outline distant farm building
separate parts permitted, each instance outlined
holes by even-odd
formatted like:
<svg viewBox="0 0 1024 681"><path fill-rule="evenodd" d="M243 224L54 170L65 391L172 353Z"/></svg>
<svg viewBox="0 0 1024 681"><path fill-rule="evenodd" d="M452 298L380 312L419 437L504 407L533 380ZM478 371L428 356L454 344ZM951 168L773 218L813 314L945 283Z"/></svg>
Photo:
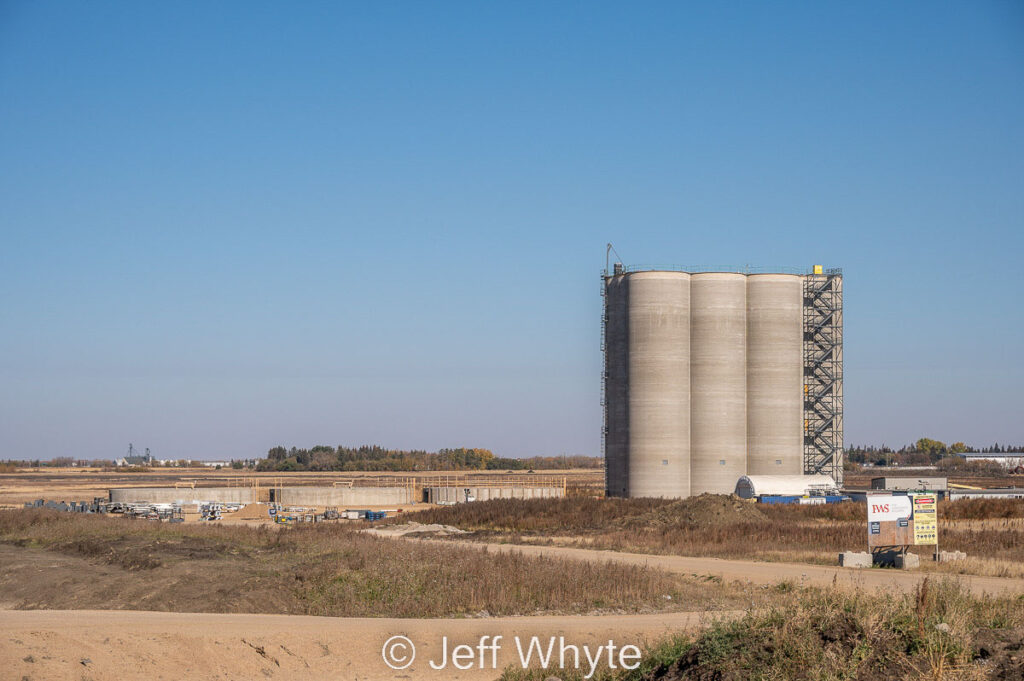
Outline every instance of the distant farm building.
<svg viewBox="0 0 1024 681"><path fill-rule="evenodd" d="M999 464L1008 470L1022 472L1024 472L1024 452L985 453L983 452L967 452L959 455L969 462L991 462Z"/></svg>
<svg viewBox="0 0 1024 681"><path fill-rule="evenodd" d="M906 476L898 477L872 477L871 484L871 490L904 491L945 491L948 487L948 479L944 477L910 477Z"/></svg>

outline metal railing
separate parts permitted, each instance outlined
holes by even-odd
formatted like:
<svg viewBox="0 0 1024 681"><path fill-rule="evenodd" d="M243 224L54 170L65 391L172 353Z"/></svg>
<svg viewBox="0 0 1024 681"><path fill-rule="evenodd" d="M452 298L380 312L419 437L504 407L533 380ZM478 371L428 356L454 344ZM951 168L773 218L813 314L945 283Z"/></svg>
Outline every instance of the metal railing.
<svg viewBox="0 0 1024 681"><path fill-rule="evenodd" d="M813 274L813 271L805 268L787 267L773 267L748 265L710 265L650 264L639 264L620 267L623 274L639 272L656 271L672 271L690 273L706 273L717 272L747 274L781 274L804 275ZM828 274L839 274L841 270L829 269ZM603 277L609 275L609 270L602 270Z"/></svg>

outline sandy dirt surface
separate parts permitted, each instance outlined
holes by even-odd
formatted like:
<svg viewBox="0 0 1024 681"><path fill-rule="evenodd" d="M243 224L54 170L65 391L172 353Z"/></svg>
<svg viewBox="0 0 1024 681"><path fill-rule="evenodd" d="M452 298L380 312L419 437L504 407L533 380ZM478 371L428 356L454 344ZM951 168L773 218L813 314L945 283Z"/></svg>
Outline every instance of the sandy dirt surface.
<svg viewBox="0 0 1024 681"><path fill-rule="evenodd" d="M0 611L0 667L5 678L35 681L55 679L141 681L196 679L260 679L369 681L399 679L442 679L459 680L496 679L505 665L520 663L514 639L518 635L525 649L531 636L539 636L546 647L551 637L565 636L566 643L595 648L612 640L619 646L651 643L669 632L698 627L716 617L728 617L733 613L677 613L671 614L585 617L559 616L436 620L420 619L329 618L305 616L165 613L129 611ZM449 649L458 644L477 644L481 636L503 636L495 670L488 651L481 669L477 652L472 670L432 669L428 662L440 662L443 636L449 637ZM406 635L418 649L411 666L398 672L383 662L382 647L394 635Z"/></svg>
<svg viewBox="0 0 1024 681"><path fill-rule="evenodd" d="M88 559L82 556L34 548L0 544L0 609L93 609L213 611L255 613L288 613L295 602L277 589L249 581L252 573L245 558L220 555L207 555L201 550L183 560L177 560L157 570L129 571L121 566ZM206 575L215 571L219 588L211 588Z"/></svg>
<svg viewBox="0 0 1024 681"><path fill-rule="evenodd" d="M786 580L809 585L828 585L833 583L867 589L894 588L906 591L914 588L926 577L936 578L936 574L890 569L859 569L788 563L730 560L717 558L638 554L577 548L524 545L492 544L460 540L450 540L465 546L474 546L492 551L519 552L531 556L545 556L594 561L610 561L635 565L644 565L680 574L717 576L726 581L738 581L759 584L771 584ZM974 594L1024 594L1024 579L957 575L958 579ZM432 541L428 539L403 538L404 541Z"/></svg>

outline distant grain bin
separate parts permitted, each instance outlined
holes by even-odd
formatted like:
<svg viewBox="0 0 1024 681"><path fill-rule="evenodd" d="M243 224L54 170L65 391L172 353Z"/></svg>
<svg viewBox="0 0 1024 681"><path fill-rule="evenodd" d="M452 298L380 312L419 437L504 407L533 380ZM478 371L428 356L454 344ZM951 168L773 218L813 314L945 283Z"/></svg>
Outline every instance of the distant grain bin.
<svg viewBox="0 0 1024 681"><path fill-rule="evenodd" d="M711 271L677 267L624 267L617 263L612 272L603 272L604 317L602 346L605 356L603 386L606 492L609 496L681 498L702 493L732 493L740 476L824 474L842 482L842 271L816 267L810 272Z"/></svg>

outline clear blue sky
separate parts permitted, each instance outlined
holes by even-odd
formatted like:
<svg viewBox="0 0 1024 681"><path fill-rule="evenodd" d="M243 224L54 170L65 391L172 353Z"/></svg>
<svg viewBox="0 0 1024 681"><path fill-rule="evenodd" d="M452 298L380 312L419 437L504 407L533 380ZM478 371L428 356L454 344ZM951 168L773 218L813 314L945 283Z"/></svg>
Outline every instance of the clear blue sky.
<svg viewBox="0 0 1024 681"><path fill-rule="evenodd" d="M260 456L273 445L378 443L390 447L484 446L504 455L599 453L599 274L609 240L629 263L843 267L846 275L846 442L899 444L924 436L977 443L1024 441L1024 274L1024 6L1020 2L766 3L68 2L4 1L0 11L0 458L121 456L130 441L162 458Z"/></svg>

